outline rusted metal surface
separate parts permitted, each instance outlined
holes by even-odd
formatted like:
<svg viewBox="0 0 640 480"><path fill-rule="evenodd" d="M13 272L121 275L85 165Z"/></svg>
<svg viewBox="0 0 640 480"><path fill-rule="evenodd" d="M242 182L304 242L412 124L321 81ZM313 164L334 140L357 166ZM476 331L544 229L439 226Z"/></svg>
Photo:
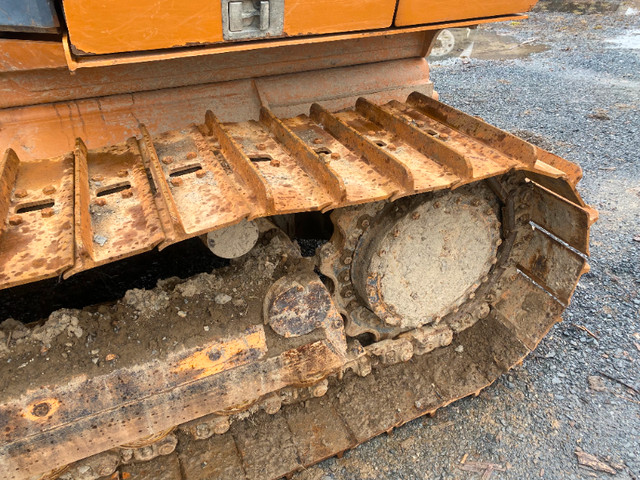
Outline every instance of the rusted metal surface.
<svg viewBox="0 0 640 480"><path fill-rule="evenodd" d="M277 295L269 310L275 330L288 338L291 331L300 335L298 312L313 313L313 324L301 334L321 332L302 345L292 345L281 353L277 350L271 352L266 343L265 326L256 324L227 338L223 338L189 349L175 350L165 360L151 359L144 363L88 378L84 375L72 376L65 384L45 385L25 392L0 404L0 418L4 424L0 449L0 466L4 472L10 472L8 479L28 478L28 474L42 471L42 465L65 464L117 447L116 461L108 475L123 461L146 460L173 452L177 441L171 433L174 426L209 414L235 408L239 405L250 405L266 395L292 385L314 383L335 372L346 362L346 343L342 322L328 292L316 275L311 272L296 276L295 286L283 295ZM113 464L101 462L105 469ZM319 301L323 308L314 309ZM23 455L27 447L31 454Z"/></svg>
<svg viewBox="0 0 640 480"><path fill-rule="evenodd" d="M247 219L298 212L330 209L458 186L514 170L523 170L556 183L548 184L559 193L533 186L533 200L539 207L533 210L530 219L581 251L586 252L585 230L594 219L591 209L561 198L562 191L572 191L570 175L542 162L544 152L519 139L416 92L406 104L394 101L380 107L364 99L357 101L356 109L333 114L317 103L312 106L310 115L281 120L267 107L263 105L260 121L221 123L211 111L206 114L204 124L153 136L141 125L138 136L118 145L90 150L78 139L74 153L55 159L20 162L12 151L5 155L2 180L4 229L1 240L0 289L63 274L67 276L102 264L233 225ZM55 203L37 211L23 212L24 207L43 207L44 201ZM581 224L581 231L569 234L567 225ZM565 163L553 161L558 168Z"/></svg>
<svg viewBox="0 0 640 480"><path fill-rule="evenodd" d="M526 195L525 201L530 201L532 205L530 220L584 254L589 254L589 228L597 219L592 209L578 206L555 193L545 188L532 183L530 190Z"/></svg>
<svg viewBox="0 0 640 480"><path fill-rule="evenodd" d="M157 191L155 197L158 210L170 212L170 226L166 219L167 215L163 215L163 227L166 238L162 246L233 224L249 216L251 210L245 200L229 179L222 166L198 129L194 126L181 132L173 132L159 136L153 141L144 127L141 146L144 151Z"/></svg>
<svg viewBox="0 0 640 480"><path fill-rule="evenodd" d="M570 280L587 272L589 268L586 259L569 249L540 230L536 229L527 250L519 262L518 268L537 283L542 285L559 300L565 304L569 302L575 288L575 283Z"/></svg>
<svg viewBox="0 0 640 480"><path fill-rule="evenodd" d="M100 265L150 250L164 240L164 235L158 212L155 206L152 189L136 140L131 138L124 144L97 151L88 151L83 142L78 140L75 155L75 213L76 263L73 268L65 273L66 276Z"/></svg>
<svg viewBox="0 0 640 480"><path fill-rule="evenodd" d="M71 268L74 262L74 211L74 163L72 155L31 162L21 162L12 150L7 150L0 166L0 213L3 217L3 225L0 229L0 282L7 288L12 286L57 276Z"/></svg>
<svg viewBox="0 0 640 480"><path fill-rule="evenodd" d="M364 331L382 330L381 339L365 347L347 338L364 330L347 305L354 302L358 272L343 277L353 263L346 254L358 249L362 235L390 214L374 202L345 208L331 216L336 221L334 238L320 251L320 267L336 284L333 298L312 270L313 262L303 262L268 288L261 305L262 318L248 318L249 329L229 323L230 335L190 349L173 352L164 360L154 360L91 377L78 375L61 385L42 385L16 395L0 404L0 417L8 427L3 433L0 464L13 480L75 461L67 470L68 478L81 480L88 472L119 475L139 472L142 478L165 478L172 480L202 480L206 478L276 479L299 470L465 396L476 394L535 348L560 315L580 276L588 269L585 259L541 229L531 229L532 214L548 200L550 209L559 200L518 173L492 179L490 190L475 184L464 188L475 195L495 195L503 210L498 258L484 281L459 305L436 322L418 323L385 335L385 322L371 323ZM390 203L413 222L420 220L415 214L421 196ZM462 189L425 194L433 202L458 204ZM580 222L565 224L567 238L587 236ZM290 347L275 346L273 335L285 342L293 342ZM348 312L346 326L338 310Z"/></svg>

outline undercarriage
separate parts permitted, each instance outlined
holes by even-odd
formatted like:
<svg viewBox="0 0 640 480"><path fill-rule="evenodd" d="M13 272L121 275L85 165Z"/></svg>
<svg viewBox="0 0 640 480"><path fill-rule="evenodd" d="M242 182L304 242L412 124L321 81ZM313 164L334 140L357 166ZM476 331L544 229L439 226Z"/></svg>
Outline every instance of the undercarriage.
<svg viewBox="0 0 640 480"><path fill-rule="evenodd" d="M132 290L116 302L53 313L46 322L31 327L4 323L0 345L2 375L0 468L12 479L168 478L173 479L227 478L272 479L284 477L466 396L475 395L528 354L559 319L581 275L587 271L588 231L596 216L574 189L580 177L579 167L416 91L403 102L396 100L380 105L361 97L353 108L337 111L314 102L308 114L282 119L263 103L258 121L222 122L208 110L202 123L154 135L143 125L127 142L91 149L79 138L73 152L42 160L22 161L12 149L5 154L1 168L7 223L0 239L0 280L4 289L58 275L66 276L192 237L201 237L215 255L232 259L229 266L185 280L163 279L154 290ZM313 256L302 256L297 239L316 235L319 247ZM55 175L40 175L44 162Z"/></svg>

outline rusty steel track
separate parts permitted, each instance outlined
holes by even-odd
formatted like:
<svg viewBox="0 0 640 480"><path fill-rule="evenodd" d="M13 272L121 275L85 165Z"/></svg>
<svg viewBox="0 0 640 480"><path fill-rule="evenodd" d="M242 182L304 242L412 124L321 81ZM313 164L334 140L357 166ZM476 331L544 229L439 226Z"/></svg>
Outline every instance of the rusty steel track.
<svg viewBox="0 0 640 480"><path fill-rule="evenodd" d="M416 92L405 103L393 102L381 107L361 98L353 111L333 113L314 103L310 115L281 120L264 106L259 121L221 124L213 112L207 112L204 123L152 137L142 124L138 135L122 144L90 151L79 137L74 151L60 157L33 161L21 161L11 149L6 151L0 163L0 218L4 218L0 232L0 289L62 275L66 277L84 270L238 223L242 220L289 213L331 209L459 186L515 170L531 171L535 180L583 209L587 208L572 188L580 178L580 168L507 133Z"/></svg>
<svg viewBox="0 0 640 480"><path fill-rule="evenodd" d="M72 448L80 442L86 451L101 452L42 478L73 480L97 479L178 480L232 479L263 480L278 479L352 448L369 439L466 396L477 394L530 353L559 318L581 275L589 269L584 256L533 222L541 208L554 208L553 199L542 196L540 188L521 174L508 174L488 181L502 205L503 242L489 280L474 293L490 306L467 319L466 305L442 318L436 326L427 325L365 347L346 339L339 316L321 284L307 266L298 267L268 287L263 315L245 320L254 326L229 337L202 344L193 351L173 353L163 362L118 369L105 375L36 390L0 408L0 416L10 421L9 446L3 450L7 471L18 465L16 478L27 478L23 472L36 468L38 458L50 463L83 455ZM281 353L269 351L269 335L303 338L317 328L322 334L309 338L312 342ZM554 223L552 215L545 225L558 233L565 227L567 236L586 237L587 231L582 223ZM161 383L145 379L151 368ZM100 385L111 394L95 397ZM32 413L21 420L11 411ZM331 241L339 248L341 231ZM556 218L562 219L568 212L556 211ZM33 453L24 457L27 444ZM366 204L354 210L368 211ZM120 392L127 395L117 404ZM170 423L193 419L180 425Z"/></svg>
<svg viewBox="0 0 640 480"><path fill-rule="evenodd" d="M220 307L221 330L195 346L177 348L161 358L144 357L136 363L83 373L60 370L65 379L41 379L37 364L27 365L20 375L34 378L29 389L1 396L0 466L10 479L29 480L56 468L49 477L67 480L124 479L204 480L209 478L270 480L291 474L470 394L477 394L534 349L565 308L587 264L589 229L596 216L574 189L580 177L579 167L428 97L413 93L406 103L393 102L380 107L361 98L353 110L334 113L313 104L310 115L281 120L263 106L260 122L222 124L208 111L204 124L152 137L140 126L140 135L120 145L91 151L79 139L73 153L54 159L22 163L11 150L4 155L0 188L7 201L0 205L7 219L0 241L0 279L4 288L60 274L66 275L250 219L295 212L334 210L335 233L316 261L334 285L330 292L286 239L271 260L279 275L247 288L247 313L229 322L229 311ZM486 279L444 316L411 329L389 330L364 347L351 337L377 330L377 321L358 322L364 299L354 302L352 252L387 208L411 215L412 197L429 199L456 189L462 206L478 185L491 191L499 207L501 241ZM244 263L251 269L250 258L219 274L221 285L234 284ZM211 313L211 300L189 303ZM161 310L150 316L151 325L170 314ZM262 235L275 230L262 224Z"/></svg>

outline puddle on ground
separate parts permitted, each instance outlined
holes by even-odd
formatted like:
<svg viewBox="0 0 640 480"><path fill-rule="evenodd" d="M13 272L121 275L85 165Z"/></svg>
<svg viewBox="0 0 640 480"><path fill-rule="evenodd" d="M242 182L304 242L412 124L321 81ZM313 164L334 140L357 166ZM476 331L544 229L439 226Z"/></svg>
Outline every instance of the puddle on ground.
<svg viewBox="0 0 640 480"><path fill-rule="evenodd" d="M469 30L467 29L449 29L455 33L456 42L455 47L448 55L439 57L435 55L430 56L430 61L437 64L453 57L472 58L487 60L503 60L520 59L525 58L532 54L549 50L549 46L544 44L538 43L532 40L522 42L510 35L502 35L481 29L475 30L471 30L468 36L459 34L458 30Z"/></svg>
<svg viewBox="0 0 640 480"><path fill-rule="evenodd" d="M585 0L577 0L573 1L561 0L546 0L538 3L534 10L535 11L561 12L582 15L616 12L620 6L621 1Z"/></svg>
<svg viewBox="0 0 640 480"><path fill-rule="evenodd" d="M507 35L501 35L491 32L480 30L474 32L473 48L470 53L470 58L475 58L485 60L499 60L518 59L525 58L532 54L547 51L550 47L547 45L530 41L521 42L514 37Z"/></svg>
<svg viewBox="0 0 640 480"><path fill-rule="evenodd" d="M640 30L632 30L624 34L606 40L606 42L612 44L610 48L635 49L640 49Z"/></svg>

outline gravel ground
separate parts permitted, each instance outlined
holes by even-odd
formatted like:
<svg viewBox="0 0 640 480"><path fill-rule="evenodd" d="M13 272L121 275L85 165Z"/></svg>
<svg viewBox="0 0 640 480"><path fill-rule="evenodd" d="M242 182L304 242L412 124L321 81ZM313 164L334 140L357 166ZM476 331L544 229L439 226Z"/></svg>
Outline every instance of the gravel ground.
<svg viewBox="0 0 640 480"><path fill-rule="evenodd" d="M585 175L580 187L585 200L600 211L600 221L592 228L590 271L583 278L562 323L558 325L526 361L476 398L464 399L428 418L419 419L348 453L341 459L331 459L297 476L296 480L397 479L525 479L640 478L640 158L640 18L628 3L613 13L580 15L537 10L528 21L493 25L479 29L471 58L447 60L433 66L432 76L443 101L520 135L582 166ZM576 449L592 454L610 466L612 474L578 465ZM471 461L497 464L506 471L467 472ZM540 51L539 45L548 45L547 51L526 56L527 51ZM608 10L616 10L608 2L598 2Z"/></svg>

